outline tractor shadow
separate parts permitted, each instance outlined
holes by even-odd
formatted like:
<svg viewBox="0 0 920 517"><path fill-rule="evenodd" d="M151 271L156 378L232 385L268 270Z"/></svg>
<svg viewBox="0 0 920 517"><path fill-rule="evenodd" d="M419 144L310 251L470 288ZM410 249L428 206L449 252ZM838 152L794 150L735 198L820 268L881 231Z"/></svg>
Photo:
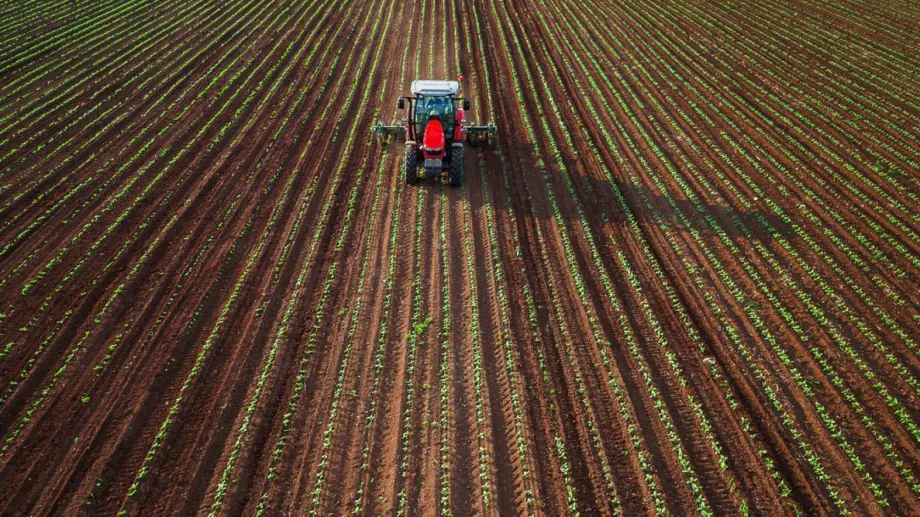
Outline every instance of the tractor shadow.
<svg viewBox="0 0 920 517"><path fill-rule="evenodd" d="M733 241L746 242L753 240L770 243L777 235L792 241L798 238L792 227L764 206L762 200L751 201L758 209L746 209L727 200L719 203L696 203L688 199L665 195L644 185L617 182L615 186L610 181L569 170L571 184L581 205L581 214L558 167L549 167L554 194L558 212L563 219L586 222L592 226L628 224L629 218L616 190L620 191L629 209L643 227L669 227L681 233L693 233L705 238L719 238L714 225L719 228ZM503 183L501 158L494 150L476 149L467 154L466 175L476 175L464 188L487 188L488 196L470 196L473 210L480 210L483 199L492 204L495 211L506 211L510 201L516 214L525 214L543 220L554 219L557 212L549 198L545 181L538 167L513 167L505 160L505 170L508 175L508 186ZM478 160L485 160L487 185L483 186L478 174Z"/></svg>

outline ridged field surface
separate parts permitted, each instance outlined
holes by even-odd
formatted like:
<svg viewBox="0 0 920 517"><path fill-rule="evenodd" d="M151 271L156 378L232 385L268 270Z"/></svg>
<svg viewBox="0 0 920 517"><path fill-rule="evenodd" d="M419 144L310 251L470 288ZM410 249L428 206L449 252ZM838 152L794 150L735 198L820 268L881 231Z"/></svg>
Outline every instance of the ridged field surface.
<svg viewBox="0 0 920 517"><path fill-rule="evenodd" d="M920 4L912 0L172 0L0 0L0 515L353 515L920 515ZM498 125L495 145L467 149L463 186L404 184L402 143L371 136L374 121L398 122L397 100L415 78L453 79L463 75L468 120Z"/></svg>

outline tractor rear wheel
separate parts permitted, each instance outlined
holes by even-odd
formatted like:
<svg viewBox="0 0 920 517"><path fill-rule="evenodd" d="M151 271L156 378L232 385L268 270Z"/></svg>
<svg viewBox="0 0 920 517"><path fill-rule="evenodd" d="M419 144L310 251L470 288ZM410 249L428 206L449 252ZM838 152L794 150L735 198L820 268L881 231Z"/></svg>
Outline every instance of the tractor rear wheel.
<svg viewBox="0 0 920 517"><path fill-rule="evenodd" d="M450 177L449 181L451 186L460 186L462 183L462 179L465 156L465 149L462 144L454 144L452 151Z"/></svg>
<svg viewBox="0 0 920 517"><path fill-rule="evenodd" d="M414 185L419 182L418 173L417 151L414 142L410 144L405 145L405 159L404 163L405 171L405 180L407 185Z"/></svg>

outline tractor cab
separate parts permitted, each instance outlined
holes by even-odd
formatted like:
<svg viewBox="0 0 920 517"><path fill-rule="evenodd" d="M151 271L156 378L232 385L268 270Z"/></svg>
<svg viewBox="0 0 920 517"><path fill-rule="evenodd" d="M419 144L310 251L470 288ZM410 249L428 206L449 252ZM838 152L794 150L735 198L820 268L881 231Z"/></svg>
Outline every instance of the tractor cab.
<svg viewBox="0 0 920 517"><path fill-rule="evenodd" d="M412 82L411 89L414 96L411 100L412 105L413 125L414 140L425 140L429 122L433 120L438 121L446 145L451 144L453 140L461 138L460 124L462 120L463 109L459 104L460 100L457 96L460 85L458 81L446 81L418 80Z"/></svg>
<svg viewBox="0 0 920 517"><path fill-rule="evenodd" d="M421 125L416 129L420 133L424 133L424 123L432 118L436 118L441 121L443 126L451 126L456 120L454 104L449 97L419 97L416 103L415 121Z"/></svg>
<svg viewBox="0 0 920 517"><path fill-rule="evenodd" d="M411 83L411 95L397 99L397 108L406 112L402 125L392 125L374 124L371 130L381 136L393 133L405 135L405 174L407 184L414 184L427 177L439 178L442 182L457 186L461 185L465 154L463 142L464 136L472 146L483 141L491 142L496 127L490 123L486 126L463 125L466 121L463 113L471 108L469 101L459 96L461 88L461 81L441 80L416 80Z"/></svg>

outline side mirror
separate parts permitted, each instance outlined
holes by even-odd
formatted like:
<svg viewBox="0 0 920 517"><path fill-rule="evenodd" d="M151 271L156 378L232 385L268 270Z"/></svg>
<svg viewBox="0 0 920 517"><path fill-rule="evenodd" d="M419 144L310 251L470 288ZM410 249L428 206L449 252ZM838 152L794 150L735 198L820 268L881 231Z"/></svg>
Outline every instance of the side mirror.
<svg viewBox="0 0 920 517"><path fill-rule="evenodd" d="M466 110L470 110L470 101L468 100L464 100L463 103L463 108L466 112Z"/></svg>
<svg viewBox="0 0 920 517"><path fill-rule="evenodd" d="M397 102L397 108L401 110L405 108L405 101L403 98L399 98Z"/></svg>

